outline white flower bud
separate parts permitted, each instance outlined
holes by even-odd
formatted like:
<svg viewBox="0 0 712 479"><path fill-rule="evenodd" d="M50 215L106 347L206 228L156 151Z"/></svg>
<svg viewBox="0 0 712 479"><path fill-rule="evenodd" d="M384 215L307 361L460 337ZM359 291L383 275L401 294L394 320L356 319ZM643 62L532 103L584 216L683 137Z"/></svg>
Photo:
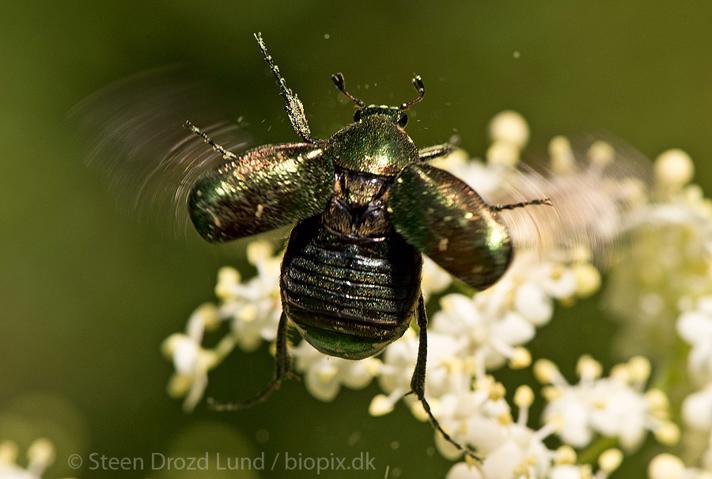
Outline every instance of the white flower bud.
<svg viewBox="0 0 712 479"><path fill-rule="evenodd" d="M577 365L577 372L581 378L588 379L596 379L600 377L602 373L602 365L597 361L588 355L584 355L579 358Z"/></svg>
<svg viewBox="0 0 712 479"><path fill-rule="evenodd" d="M665 421L659 426L655 429L654 434L657 440L661 443L665 445L671 446L677 444L680 438L680 432L679 427L674 423L669 421Z"/></svg>
<svg viewBox="0 0 712 479"><path fill-rule="evenodd" d="M488 149L486 153L487 162L494 165L500 165L510 167L515 166L519 160L519 150L515 145L505 142L499 141L492 144Z"/></svg>
<svg viewBox="0 0 712 479"><path fill-rule="evenodd" d="M552 361L545 359L540 359L535 362L534 367L534 374L537 380L543 384L549 384L555 381L559 376L560 378L560 373L556 365Z"/></svg>
<svg viewBox="0 0 712 479"><path fill-rule="evenodd" d="M526 368L530 366L532 361L531 353L525 348L520 346L515 348L512 353L509 363L510 368L515 369L521 369Z"/></svg>
<svg viewBox="0 0 712 479"><path fill-rule="evenodd" d="M528 385L523 385L518 387L515 393L514 399L514 403L520 408L528 409L533 403L535 398L533 390Z"/></svg>
<svg viewBox="0 0 712 479"><path fill-rule="evenodd" d="M574 449L570 446L561 446L555 451L554 462L559 465L570 464L575 464L577 460L577 455Z"/></svg>
<svg viewBox="0 0 712 479"><path fill-rule="evenodd" d="M218 279L215 288L215 295L219 298L223 300L230 298L233 294L233 289L241 280L241 275L237 269L230 267L222 267L218 272Z"/></svg>
<svg viewBox="0 0 712 479"><path fill-rule="evenodd" d="M598 459L598 463L601 470L608 474L616 470L621 465L623 458L623 453L619 449L613 448L614 449L609 449L603 452Z"/></svg>
<svg viewBox="0 0 712 479"><path fill-rule="evenodd" d="M601 282L601 277L600 273L596 267L589 263L580 263L574 265L572 268L576 281L576 295L580 297L587 297L592 295L600 288Z"/></svg>
<svg viewBox="0 0 712 479"><path fill-rule="evenodd" d="M447 475L445 479L484 479L480 471L478 466L470 465L465 462L461 462L452 466Z"/></svg>
<svg viewBox="0 0 712 479"><path fill-rule="evenodd" d="M685 152L679 149L672 149L666 151L659 155L654 164L654 171L657 182L664 187L676 190L690 182L694 175L694 165L689 155Z"/></svg>
<svg viewBox="0 0 712 479"><path fill-rule="evenodd" d="M30 463L28 467L29 470L37 472L38 475L54 462L55 454L55 450L53 444L47 439L41 438L32 442L28 449L27 455Z"/></svg>
<svg viewBox="0 0 712 479"><path fill-rule="evenodd" d="M19 451L18 445L14 442L6 440L0 443L0 465L5 464L14 464L17 460L18 455Z"/></svg>
<svg viewBox="0 0 712 479"><path fill-rule="evenodd" d="M550 166L555 173L564 174L573 173L576 169L576 162L574 154L569 141L565 136L556 136L550 140L549 147Z"/></svg>
<svg viewBox="0 0 712 479"><path fill-rule="evenodd" d="M650 361L646 358L642 356L635 356L628 361L628 366L630 374L631 380L638 383L643 383L647 381L650 375L651 371L651 366Z"/></svg>
<svg viewBox="0 0 712 479"><path fill-rule="evenodd" d="M679 458L670 454L661 454L657 456L650 462L648 470L649 479L684 479L686 475L685 466Z"/></svg>
<svg viewBox="0 0 712 479"><path fill-rule="evenodd" d="M372 400L369 406L369 414L376 417L385 415L393 411L394 405L392 401L387 396L382 394L377 394Z"/></svg>
<svg viewBox="0 0 712 479"><path fill-rule="evenodd" d="M712 386L702 391L691 394L684 400L682 408L682 415L686 425L696 430L707 431L712 430Z"/></svg>
<svg viewBox="0 0 712 479"><path fill-rule="evenodd" d="M272 246L268 241L260 240L256 240L248 244L246 252L248 261L253 265L257 265L273 255L274 254L274 250Z"/></svg>
<svg viewBox="0 0 712 479"><path fill-rule="evenodd" d="M502 142L509 143L520 149L525 146L529 138L529 128L525 119L518 113L514 111L508 110L501 112L494 116L490 122L489 131L491 139L495 142Z"/></svg>
<svg viewBox="0 0 712 479"><path fill-rule="evenodd" d="M592 164L602 168L614 161L615 157L615 150L609 143L602 141L595 141L589 148L587 154L589 159Z"/></svg>

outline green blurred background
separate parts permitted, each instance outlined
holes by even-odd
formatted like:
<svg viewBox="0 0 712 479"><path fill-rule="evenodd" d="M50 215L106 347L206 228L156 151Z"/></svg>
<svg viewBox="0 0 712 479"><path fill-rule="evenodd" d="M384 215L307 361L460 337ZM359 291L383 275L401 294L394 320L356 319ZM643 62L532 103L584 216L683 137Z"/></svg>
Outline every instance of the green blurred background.
<svg viewBox="0 0 712 479"><path fill-rule="evenodd" d="M153 451L176 455L220 451L232 456L289 451L307 456L354 455L367 450L375 458L376 472L339 473L337 477L383 477L388 465L391 477L444 477L450 464L432 450L432 429L415 421L403 407L385 418L369 418L366 408L377 386L359 392L344 390L333 403L323 404L311 397L300 383L289 384L269 402L242 414L217 414L202 407L189 416L164 391L172 366L158 353L161 339L182 328L194 306L211 298L217 267L242 261L240 246L210 247L191 233L187 239L174 239L162 229L119 212L95 172L84 168L80 134L65 119L66 112L84 97L112 81L152 67L178 62L206 71L225 88L238 114L249 120L256 143L294 141L273 82L266 72L251 33L262 30L289 83L304 101L315 135L326 136L351 119L351 109L338 100L328 74L342 70L357 94L367 101L398 103L414 95L409 81L414 71L423 76L429 94L411 118L410 133L420 146L445 141L457 130L466 149L480 155L486 146L486 122L498 111L512 107L527 116L534 132L530 152L542 153L551 134L607 131L629 142L650 157L673 145L692 153L703 188L711 186L712 128L712 4L708 2L593 1L321 2L118 1L4 2L0 11L0 214L3 244L0 250L0 298L2 302L0 341L0 439L15 439L25 447L33 437L44 435L56 442L59 458L46 477L224 477L220 474L71 471L65 457L72 453L150 458ZM614 324L603 316L595 298L559 313L531 345L535 356L554 357L571 373L576 356L587 351L609 363ZM209 394L221 398L243 398L264 383L272 367L265 347L255 354L236 353L211 378ZM656 447L650 445L614 477L643 477L644 460ZM510 383L526 377L526 373L503 375ZM231 474L225 477L257 477L257 473ZM309 472L294 472L289 477L313 477ZM284 477L280 470L259 477Z"/></svg>

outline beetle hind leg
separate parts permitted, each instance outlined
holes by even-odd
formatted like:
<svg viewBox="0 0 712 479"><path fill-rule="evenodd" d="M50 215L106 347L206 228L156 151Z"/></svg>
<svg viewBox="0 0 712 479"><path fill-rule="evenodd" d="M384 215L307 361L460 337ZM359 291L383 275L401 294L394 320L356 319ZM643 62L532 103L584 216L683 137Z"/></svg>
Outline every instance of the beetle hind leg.
<svg viewBox="0 0 712 479"><path fill-rule="evenodd" d="M430 422L434 429L449 443L477 462L482 462L481 457L473 450L469 447L460 443L447 433L442 427L432 412L429 404L425 397L425 387L427 352L427 315L422 294L418 301L417 320L420 331L419 336L419 346L416 365L411 381L411 393L415 395L422 405L428 416Z"/></svg>
<svg viewBox="0 0 712 479"><path fill-rule="evenodd" d="M274 374L272 379L262 390L252 397L240 402L230 402L226 403L218 402L211 398L208 400L210 408L216 411L234 411L249 408L259 403L264 401L274 392L278 390L285 379L290 379L297 378L291 367L291 358L288 352L288 319L284 311L280 318L277 334L276 343L276 357Z"/></svg>

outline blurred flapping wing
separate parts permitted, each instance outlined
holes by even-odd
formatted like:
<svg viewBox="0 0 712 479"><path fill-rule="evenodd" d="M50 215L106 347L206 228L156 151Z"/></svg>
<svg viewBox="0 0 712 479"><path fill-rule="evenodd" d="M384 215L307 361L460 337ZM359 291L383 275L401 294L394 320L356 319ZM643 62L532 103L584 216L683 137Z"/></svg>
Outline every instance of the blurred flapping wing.
<svg viewBox="0 0 712 479"><path fill-rule="evenodd" d="M618 244L624 239L632 210L645 202L652 178L649 162L636 151L618 142L600 141L577 142L574 149L566 138L554 138L550 146L550 163L545 166L521 166L515 170L502 167L500 187L483 195L491 205L503 205L549 197L552 206L533 206L500 211L500 216L507 225L516 249L532 250L541 254L571 255L581 251L588 252L599 266L606 266L615 256Z"/></svg>
<svg viewBox="0 0 712 479"><path fill-rule="evenodd" d="M88 140L87 164L96 169L104 176L110 190L116 197L121 207L136 210L140 216L154 222L171 224L175 233L184 233L188 220L186 201L191 187L201 175L223 163L224 159L184 126L188 120L198 126L217 143L232 152L245 150L248 138L240 121L231 121L222 113L217 99L208 95L204 85L189 79L176 68L167 68L138 74L110 85L85 99L69 111L69 118L78 124Z"/></svg>

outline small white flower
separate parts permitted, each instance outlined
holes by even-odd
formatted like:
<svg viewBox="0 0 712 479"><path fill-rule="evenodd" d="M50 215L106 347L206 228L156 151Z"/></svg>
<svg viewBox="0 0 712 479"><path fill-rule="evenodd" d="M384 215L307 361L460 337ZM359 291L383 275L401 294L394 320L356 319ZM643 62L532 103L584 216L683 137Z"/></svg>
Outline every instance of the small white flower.
<svg viewBox="0 0 712 479"><path fill-rule="evenodd" d="M507 359L511 359L515 353L515 347L524 344L533 338L535 333L534 325L517 312L505 307L501 304L504 297L498 296L499 290L493 288L487 292L479 294L471 298L457 293L444 296L440 301L441 309L433 317L430 331L451 336L458 344L463 357L473 356L478 363L478 374L482 375L486 370L500 367Z"/></svg>
<svg viewBox="0 0 712 479"><path fill-rule="evenodd" d="M234 344L231 337L226 338L213 350L203 348L202 343L205 331L214 328L219 325L218 309L213 305L205 304L198 308L191 316L186 327L186 333L176 333L170 336L163 342L162 349L165 356L172 360L176 371L169 382L168 390L171 397L185 397L183 406L186 411L191 411L201 399L208 384L208 371L216 366L222 357L230 351Z"/></svg>
<svg viewBox="0 0 712 479"><path fill-rule="evenodd" d="M453 465L448 472L446 479L485 479L480 470L479 466L469 464L465 462L460 462Z"/></svg>
<svg viewBox="0 0 712 479"><path fill-rule="evenodd" d="M697 305L697 309L685 312L679 318L677 322L677 329L680 336L693 347L688 358L688 364L691 375L699 384L706 384L712 382L712 296L708 296L700 299Z"/></svg>
<svg viewBox="0 0 712 479"><path fill-rule="evenodd" d="M520 149L525 146L529 138L529 127L522 115L514 111L506 110L497 114L490 120L489 129L489 133L493 142L502 142L510 144Z"/></svg>
<svg viewBox="0 0 712 479"><path fill-rule="evenodd" d="M514 304L515 310L536 326L542 326L550 320L553 314L553 304L551 299L546 293L543 288L533 281L530 281L523 284L516 290Z"/></svg>
<svg viewBox="0 0 712 479"><path fill-rule="evenodd" d="M452 282L452 276L428 257L424 257L423 262L421 286L421 290L425 301L427 301L431 295L442 291L449 287Z"/></svg>
<svg viewBox="0 0 712 479"><path fill-rule="evenodd" d="M650 463L648 469L648 475L649 479L712 479L712 464L705 465L703 469L687 467L679 457L668 453L657 455Z"/></svg>
<svg viewBox="0 0 712 479"><path fill-rule="evenodd" d="M413 330L409 328L402 337L387 347L383 359L383 363L380 368L379 383L381 387L388 395L376 397L382 407L376 409L385 412L389 412L385 400L392 406L410 391L410 384L415 367L419 345L419 339ZM464 380L457 373L462 372L462 364L457 358L456 350L459 346L452 337L434 332L428 332L428 349L425 391L428 398L436 399L452 388L455 382ZM409 395L408 401L411 407L417 407L415 396Z"/></svg>
<svg viewBox="0 0 712 479"><path fill-rule="evenodd" d="M18 454L18 446L14 442L6 441L0 443L0 478L5 479L40 479L46 470L55 461L55 449L52 443L48 439L41 438L32 442L27 451L27 466L23 468L16 463Z"/></svg>
<svg viewBox="0 0 712 479"><path fill-rule="evenodd" d="M220 270L215 294L223 301L220 307L220 316L231 319L231 325L240 348L246 351L253 351L264 341L274 341L282 309L280 300L279 279L281 264L281 254L275 254L271 245L265 241L254 241L247 246L248 261L256 267L258 275L242 283L239 272L232 268L226 267Z"/></svg>
<svg viewBox="0 0 712 479"><path fill-rule="evenodd" d="M685 423L691 428L703 431L712 431L712 383L709 386L702 390L689 395L683 402L682 413Z"/></svg>
<svg viewBox="0 0 712 479"><path fill-rule="evenodd" d="M586 474L585 469L580 466L571 464L565 464L563 465L557 465L552 468L549 474L548 479L587 479L591 476Z"/></svg>
<svg viewBox="0 0 712 479"><path fill-rule="evenodd" d="M354 389L361 389L367 386L378 373L380 368L380 360L373 358L368 358L361 360L349 360L325 355L317 350L306 341L301 341L299 345L292 349L291 353L295 360L296 369L305 374L305 385L308 391L315 397L323 401L331 401L336 397L342 385Z"/></svg>
<svg viewBox="0 0 712 479"><path fill-rule="evenodd" d="M590 357L583 357L579 362L579 371L581 378L578 384L570 385L566 381L550 362L538 362L535 371L541 381L552 384L546 391L549 402L544 413L545 421L559 419L561 426L557 433L564 442L578 448L584 447L590 443L595 433L610 437L617 437L624 448L629 450L639 446L648 430L664 433L660 440L673 440L673 425L664 419L667 413L665 402L659 400L653 401L644 394L643 385L647 379L646 369L640 364L645 360L636 357L627 364L618 366L612 377L600 378L601 366Z"/></svg>

